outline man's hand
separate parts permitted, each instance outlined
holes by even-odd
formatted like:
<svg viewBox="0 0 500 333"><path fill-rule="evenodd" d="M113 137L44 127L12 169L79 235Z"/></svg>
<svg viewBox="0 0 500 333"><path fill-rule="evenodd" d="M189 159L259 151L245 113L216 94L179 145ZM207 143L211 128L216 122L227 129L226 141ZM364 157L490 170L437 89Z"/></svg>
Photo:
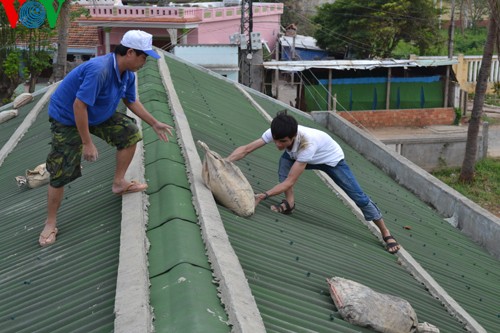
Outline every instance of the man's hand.
<svg viewBox="0 0 500 333"><path fill-rule="evenodd" d="M93 143L94 142L89 142L91 143L83 144L83 149L82 153L83 155L83 159L87 161L92 162L96 161L98 157L98 151L96 147Z"/></svg>
<svg viewBox="0 0 500 333"><path fill-rule="evenodd" d="M255 207L262 201L267 199L270 196L266 193L259 193L261 194L257 194L254 196L255 200Z"/></svg>
<svg viewBox="0 0 500 333"><path fill-rule="evenodd" d="M155 132L161 140L167 142L169 141L168 136L169 135L172 136L171 130L172 128L173 127L169 125L161 122L156 122L152 127Z"/></svg>

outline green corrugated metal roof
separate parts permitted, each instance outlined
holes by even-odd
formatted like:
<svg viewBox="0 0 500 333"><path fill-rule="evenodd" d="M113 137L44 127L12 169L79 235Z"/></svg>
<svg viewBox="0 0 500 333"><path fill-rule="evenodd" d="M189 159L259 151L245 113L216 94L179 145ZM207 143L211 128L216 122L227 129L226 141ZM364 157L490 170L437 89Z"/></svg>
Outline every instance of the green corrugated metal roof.
<svg viewBox="0 0 500 333"><path fill-rule="evenodd" d="M25 190L18 188L14 177L44 162L49 151L50 132L46 105L35 122L0 167L0 182L2 186L0 193L0 327L2 332L100 332L113 330L113 313L121 213L121 199L111 194L111 185L114 168L114 151L104 143L96 140L96 145L100 153L98 163L83 163L83 177L67 187L58 219L59 225L58 243L43 249L38 246L38 237L46 217L46 186L35 189ZM34 106L35 101L24 107L28 109Z"/></svg>
<svg viewBox="0 0 500 333"><path fill-rule="evenodd" d="M33 100L29 103L23 106L18 109L18 116L9 120L9 121L0 124L0 148L4 146L5 144L10 138L25 119L31 110L36 104L43 96L43 94L33 95ZM9 108L7 105L0 108L0 112L10 110L13 108ZM9 105L12 106L12 103Z"/></svg>
<svg viewBox="0 0 500 333"><path fill-rule="evenodd" d="M420 321L427 321L436 325L444 332L462 331L461 326L424 287L399 265L397 258L386 253L379 242L369 231L313 173L309 172L302 176L296 187L297 210L292 216L284 216L270 212L267 206L280 200L274 198L258 207L255 215L248 219L239 218L220 206L221 214L232 244L243 266L268 331L338 330L347 324L329 317L338 319L325 282L326 277L341 276L355 280L382 292L393 294L409 300L416 310ZM403 245L438 282L481 324L489 331L499 330L500 322L498 310L500 267L498 262L446 222L431 209L336 137L346 152L347 160L362 185L384 212L388 226ZM172 80L189 122L195 140L203 140L212 149L225 156L238 146L258 138L268 126L267 122L232 85L168 57L167 62L172 76ZM276 166L280 154L270 145L253 153L238 163L257 193L270 188L277 182ZM275 112L287 107L255 93L254 98L273 116ZM297 116L300 123L311 127L322 128L306 117ZM311 311L314 303L317 307L315 311Z"/></svg>
<svg viewBox="0 0 500 333"><path fill-rule="evenodd" d="M0 196L0 235L2 242L0 246L0 332L113 332L116 280L120 236L121 198L113 195L110 190L114 171L115 151L99 139L95 141L100 153L98 163L83 163L83 176L68 186L58 219L60 231L55 245L41 249L38 244L38 235L43 227L46 208L46 187L22 191L17 187L14 177L44 161L49 150L50 134L46 105L33 125L0 167L0 180L5 186ZM146 155L146 178L149 184L149 221L147 235L150 240L151 305L156 319L154 325L157 332L195 332L202 328L212 332L230 332L227 317L220 302L197 222L183 159L175 138L169 143L160 142L150 127L146 126L143 130ZM156 118L171 124L173 119L168 112L167 97L154 62L150 62L145 70L141 72L139 91L141 100ZM2 125L1 138L3 146L23 120L16 118ZM22 115L34 106L35 101L24 108Z"/></svg>

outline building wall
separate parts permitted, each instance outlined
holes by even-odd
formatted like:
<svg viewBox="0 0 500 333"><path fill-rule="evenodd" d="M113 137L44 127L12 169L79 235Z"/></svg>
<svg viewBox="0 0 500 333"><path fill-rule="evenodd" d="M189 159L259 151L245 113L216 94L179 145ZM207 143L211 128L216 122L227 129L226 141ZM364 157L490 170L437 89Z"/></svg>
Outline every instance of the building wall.
<svg viewBox="0 0 500 333"><path fill-rule="evenodd" d="M348 111L338 111L337 114L348 121L359 127L373 128L388 127L422 127L432 125L452 125L455 119L455 113L454 108L448 108L411 109L393 110L359 111L350 112Z"/></svg>
<svg viewBox="0 0 500 333"><path fill-rule="evenodd" d="M228 44L232 35L241 33L241 8L237 6L233 7L201 8L137 6L90 6L92 18L113 22L109 25L121 25L115 22L135 21L137 26L131 27L110 27L104 24L104 28L96 24L100 28L99 37L102 44L98 46L98 55L105 54L106 32L109 33L109 44L112 48L119 43L123 34L129 29L140 29L153 34L153 45L168 49L176 43L170 41L171 37L168 30L177 28L177 36L182 44ZM259 3L253 5L253 32L261 33L261 39L266 42L272 51L277 43L283 6L281 3ZM158 21L165 26L161 28L145 28L153 24L158 26ZM78 20L85 23L86 19L82 18ZM183 26L191 28L178 28Z"/></svg>
<svg viewBox="0 0 500 333"><path fill-rule="evenodd" d="M194 44L195 39L200 44L227 44L230 42L229 37L234 34L239 34L241 31L241 17L237 16L234 20L218 21L209 22L199 25L198 29L194 30L193 33L188 35L188 44ZM278 35L280 28L280 15L270 15L268 16L262 16L254 17L253 22L253 32L259 32L261 35L261 39L266 42L270 49L273 50L277 43Z"/></svg>
<svg viewBox="0 0 500 333"><path fill-rule="evenodd" d="M173 54L192 63L196 64L211 70L232 80L238 82L238 75L239 71L238 64L238 47L235 45L177 45L173 50Z"/></svg>

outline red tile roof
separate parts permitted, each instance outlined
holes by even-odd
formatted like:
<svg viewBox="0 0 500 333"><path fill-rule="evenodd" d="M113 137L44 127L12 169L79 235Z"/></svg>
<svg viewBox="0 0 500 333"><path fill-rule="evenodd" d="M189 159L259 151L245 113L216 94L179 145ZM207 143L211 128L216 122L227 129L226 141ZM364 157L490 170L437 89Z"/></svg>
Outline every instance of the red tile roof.
<svg viewBox="0 0 500 333"><path fill-rule="evenodd" d="M94 26L80 26L77 22L73 21L70 25L69 33L68 38L68 47L81 48L92 48L96 47L99 43L98 36L98 28Z"/></svg>

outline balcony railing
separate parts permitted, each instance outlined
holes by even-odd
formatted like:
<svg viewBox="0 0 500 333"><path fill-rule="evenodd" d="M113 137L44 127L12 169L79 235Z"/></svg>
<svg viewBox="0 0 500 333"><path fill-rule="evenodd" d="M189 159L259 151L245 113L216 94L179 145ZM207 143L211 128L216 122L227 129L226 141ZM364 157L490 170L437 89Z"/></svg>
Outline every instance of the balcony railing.
<svg viewBox="0 0 500 333"><path fill-rule="evenodd" d="M452 66L461 88L462 89L470 93L474 93L478 75L482 61L482 56L468 56L460 55L453 58L458 60L458 64ZM492 59L492 63L488 79L488 92L491 93L494 91L494 84L500 82L500 63L498 55L494 55ZM416 59L445 59L448 57L416 57Z"/></svg>
<svg viewBox="0 0 500 333"><path fill-rule="evenodd" d="M88 6L91 17L96 18L143 18L188 19L206 22L207 21L218 21L230 18L241 17L241 8L237 6L233 7L202 8L188 7L167 7L145 6L117 6L105 5L103 6ZM283 13L283 4L279 3L260 3L253 6L253 16L263 16L281 14Z"/></svg>

